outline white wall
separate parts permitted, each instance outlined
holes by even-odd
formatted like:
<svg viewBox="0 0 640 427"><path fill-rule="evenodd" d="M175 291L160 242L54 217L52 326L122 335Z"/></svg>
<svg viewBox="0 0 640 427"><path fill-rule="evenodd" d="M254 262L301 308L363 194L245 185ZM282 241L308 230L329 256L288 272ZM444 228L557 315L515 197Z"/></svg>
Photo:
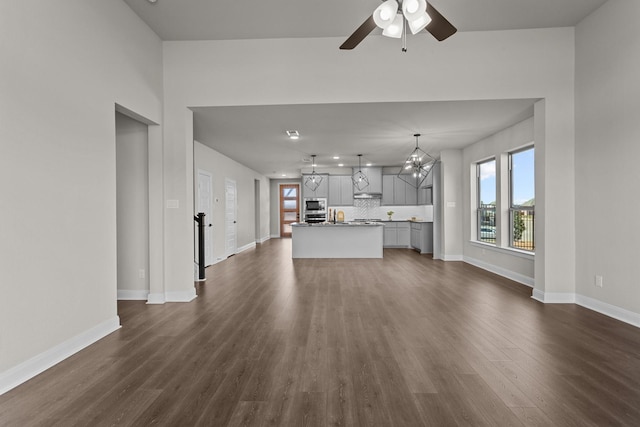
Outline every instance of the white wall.
<svg viewBox="0 0 640 427"><path fill-rule="evenodd" d="M0 393L50 363L117 328L119 324L116 309L116 206L115 103L120 104L159 124L162 113L162 43L139 19L123 1L69 0L62 2L27 2L20 0L3 0L0 9L0 157L0 308Z"/></svg>
<svg viewBox="0 0 640 427"><path fill-rule="evenodd" d="M229 158L199 142L194 141L194 166L196 171L200 169L212 174L213 203L212 211L214 262L218 262L225 258L225 177L236 181L237 219L237 247L241 249L254 246L256 241L255 218L255 179L261 182L260 203L259 209L261 229L259 233L261 240L269 239L269 179ZM195 208L192 217L197 213Z"/></svg>
<svg viewBox="0 0 640 427"><path fill-rule="evenodd" d="M637 22L640 15L640 3L636 0L617 0L608 2L578 25L576 29L576 245L576 290L579 295L594 300L586 302L598 307L607 304L635 313L636 324L640 325L640 269L639 256L640 228L637 224L640 210L638 159L640 155L640 85L637 80L640 75L640 29ZM594 275L603 275L603 288L594 287Z"/></svg>
<svg viewBox="0 0 640 427"><path fill-rule="evenodd" d="M117 214L117 279L118 299L147 299L149 291L149 202L148 179L148 126L121 114L116 112L116 168L117 196L116 200Z"/></svg>
<svg viewBox="0 0 640 427"><path fill-rule="evenodd" d="M463 198L463 163L462 150L451 150L443 150L440 154L440 176L441 180L440 193L440 198L438 204L441 213L440 218L443 220L438 224L434 225L439 228L440 234L440 255L443 260L452 261L463 261L463 211L464 207Z"/></svg>
<svg viewBox="0 0 640 427"><path fill-rule="evenodd" d="M559 255L574 251L573 216L575 205L573 199L565 197L565 193L573 193L574 103L574 28L534 30L459 33L442 44L428 37L412 38L410 51L402 54L396 40L372 36L352 52L337 49L343 40L339 38L172 42L164 42L165 112L165 138L167 197L191 201L193 186L189 160L193 155L188 132L192 125L187 109L191 106L260 105L308 103L426 101L483 99L543 98L546 103L545 147L541 150L544 172L550 176L549 185L541 187L538 199L550 198L546 213L540 214L541 221L547 221L549 233L536 240L543 249L548 238L552 242L544 253L547 262L541 263L551 273L536 279L536 285L546 292L575 288L575 264L561 261ZM192 276L192 260L184 257L193 248L193 235L180 229L191 230L192 214L190 209L182 212L174 211L167 220L168 232L167 243L172 249L166 260L176 269L167 276L173 286L189 287ZM404 77L389 87L379 85L389 75L395 75L400 68ZM551 182L564 182L562 189Z"/></svg>
<svg viewBox="0 0 640 427"><path fill-rule="evenodd" d="M471 204L472 190L476 184L474 163L492 157L496 159L497 207L504 215L508 215L508 178L507 173L499 174L506 171L507 167L500 167L500 163L506 160L506 153L534 142L534 118L532 117L503 130L468 147L463 150L462 187L463 211L463 231L464 257L466 261L530 285L534 285L535 271L535 264L533 255L525 255L492 248L488 246L471 243L475 238L475 204ZM506 248L508 240L508 223L497 223L498 240L503 241Z"/></svg>

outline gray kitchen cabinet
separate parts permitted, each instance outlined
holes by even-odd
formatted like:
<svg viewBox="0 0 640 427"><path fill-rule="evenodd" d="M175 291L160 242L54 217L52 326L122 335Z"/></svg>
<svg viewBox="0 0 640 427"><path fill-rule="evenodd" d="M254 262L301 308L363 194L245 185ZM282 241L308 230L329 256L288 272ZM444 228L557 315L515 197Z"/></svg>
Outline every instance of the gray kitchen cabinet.
<svg viewBox="0 0 640 427"><path fill-rule="evenodd" d="M329 194L329 174L320 174L322 180L319 185L315 191L310 190L305 184L306 180L309 176L308 174L302 174L302 194L303 198L328 198Z"/></svg>
<svg viewBox="0 0 640 427"><path fill-rule="evenodd" d="M433 203L432 197L433 191L432 187L421 187L418 191L418 204L421 205L432 205Z"/></svg>
<svg viewBox="0 0 640 427"><path fill-rule="evenodd" d="M382 194L381 205L394 205L394 184L396 176L394 175L383 175L382 180Z"/></svg>
<svg viewBox="0 0 640 427"><path fill-rule="evenodd" d="M417 189L416 187L409 184L405 183L405 204L408 205L417 205L418 203L418 196Z"/></svg>
<svg viewBox="0 0 640 427"><path fill-rule="evenodd" d="M410 246L422 254L429 253L433 253L433 223L429 223L411 222L410 229Z"/></svg>
<svg viewBox="0 0 640 427"><path fill-rule="evenodd" d="M385 220L384 224L383 247L401 247L405 248L409 247L410 241L410 227L409 222L405 221L391 222Z"/></svg>
<svg viewBox="0 0 640 427"><path fill-rule="evenodd" d="M329 178L329 193L328 202L329 206L335 206L340 205L341 199L341 181L340 176L330 175Z"/></svg>
<svg viewBox="0 0 640 427"><path fill-rule="evenodd" d="M366 176L369 182L368 186L361 191L364 193L382 193L382 167L364 167L360 169ZM353 168L354 173L358 172L359 168Z"/></svg>
<svg viewBox="0 0 640 427"><path fill-rule="evenodd" d="M406 188L407 184L401 179L396 176L394 178L394 205L406 205Z"/></svg>
<svg viewBox="0 0 640 427"><path fill-rule="evenodd" d="M410 223L406 221L397 223L397 238L398 246L405 247L410 247Z"/></svg>
<svg viewBox="0 0 640 427"><path fill-rule="evenodd" d="M383 245L383 247L393 247L397 246L397 224L392 222L384 222Z"/></svg>
<svg viewBox="0 0 640 427"><path fill-rule="evenodd" d="M353 184L351 176L341 176L341 205L353 205Z"/></svg>
<svg viewBox="0 0 640 427"><path fill-rule="evenodd" d="M381 205L394 205L398 206L407 205L414 205L418 204L418 196L417 189L400 178L396 175L384 175L382 178L383 184Z"/></svg>
<svg viewBox="0 0 640 427"><path fill-rule="evenodd" d="M350 176L346 175L329 175L329 193L328 202L330 206L348 206L353 205L353 184Z"/></svg>

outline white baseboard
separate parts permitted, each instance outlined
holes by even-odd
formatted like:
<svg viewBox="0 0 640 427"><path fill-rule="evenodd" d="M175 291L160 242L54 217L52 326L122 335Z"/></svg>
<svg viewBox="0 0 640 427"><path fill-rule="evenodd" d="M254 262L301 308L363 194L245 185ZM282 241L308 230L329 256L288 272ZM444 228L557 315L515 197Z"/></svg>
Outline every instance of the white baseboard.
<svg viewBox="0 0 640 427"><path fill-rule="evenodd" d="M256 241L257 244L261 244L267 241L271 238L270 236L266 236L264 237L263 237L257 240Z"/></svg>
<svg viewBox="0 0 640 427"><path fill-rule="evenodd" d="M197 296L195 288L190 289L186 291L171 291L165 292L165 302L189 302L195 299Z"/></svg>
<svg viewBox="0 0 640 427"><path fill-rule="evenodd" d="M147 304L163 304L166 302L164 293L149 293L147 299Z"/></svg>
<svg viewBox="0 0 640 427"><path fill-rule="evenodd" d="M535 279L521 274L516 272L511 271L498 266L497 266L469 257L464 256L464 261L479 268L489 271L493 273L525 285L533 288L535 284Z"/></svg>
<svg viewBox="0 0 640 427"><path fill-rule="evenodd" d="M534 289L532 293L532 298L536 300L544 303L559 304L567 304L576 302L576 295L573 293L555 293L545 292L538 289Z"/></svg>
<svg viewBox="0 0 640 427"><path fill-rule="evenodd" d="M256 242L252 242L248 244L240 247L236 249L236 254L238 254L244 251L255 248L256 246Z"/></svg>
<svg viewBox="0 0 640 427"><path fill-rule="evenodd" d="M197 295L194 288L187 291L170 291L163 293L149 293L147 300L147 304L163 304L167 302L189 302L195 299Z"/></svg>
<svg viewBox="0 0 640 427"><path fill-rule="evenodd" d="M532 298L543 303L573 303L607 316L640 328L640 314L592 298L577 294L571 293L546 293L537 289L533 290Z"/></svg>
<svg viewBox="0 0 640 427"><path fill-rule="evenodd" d="M278 234L273 234L269 237L276 239L278 239L282 237Z"/></svg>
<svg viewBox="0 0 640 427"><path fill-rule="evenodd" d="M461 255L444 255L441 259L444 261L464 261L464 257Z"/></svg>
<svg viewBox="0 0 640 427"><path fill-rule="evenodd" d="M117 289L117 300L148 300L149 292L148 290L125 290Z"/></svg>
<svg viewBox="0 0 640 427"><path fill-rule="evenodd" d="M576 295L576 304L621 321L640 328L640 314L632 312L628 310L588 297L581 295Z"/></svg>
<svg viewBox="0 0 640 427"><path fill-rule="evenodd" d="M115 317L103 322L84 332L65 341L42 353L4 372L0 373L0 395L1 395L34 377L88 346L120 328L119 316Z"/></svg>

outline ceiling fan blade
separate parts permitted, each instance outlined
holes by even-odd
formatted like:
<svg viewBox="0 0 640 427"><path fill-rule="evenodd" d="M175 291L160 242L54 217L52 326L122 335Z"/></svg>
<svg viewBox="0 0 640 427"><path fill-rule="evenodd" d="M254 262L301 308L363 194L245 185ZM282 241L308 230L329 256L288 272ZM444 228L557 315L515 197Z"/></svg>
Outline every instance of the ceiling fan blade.
<svg viewBox="0 0 640 427"><path fill-rule="evenodd" d="M458 31L457 29L432 6L430 1L427 4L427 11L428 15L432 18L432 21L427 25L426 30L434 36L438 41L442 41L449 37Z"/></svg>
<svg viewBox="0 0 640 427"><path fill-rule="evenodd" d="M340 49L347 49L349 50L354 48L372 31L377 27L375 23L372 14L363 24L358 27L355 31L340 47Z"/></svg>

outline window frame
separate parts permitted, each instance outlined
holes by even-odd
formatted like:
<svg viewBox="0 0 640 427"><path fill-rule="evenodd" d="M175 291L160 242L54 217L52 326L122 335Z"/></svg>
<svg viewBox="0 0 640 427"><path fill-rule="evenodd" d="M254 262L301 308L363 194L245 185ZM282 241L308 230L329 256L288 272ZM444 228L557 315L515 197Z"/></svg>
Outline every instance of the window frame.
<svg viewBox="0 0 640 427"><path fill-rule="evenodd" d="M508 209L509 239L508 244L510 249L527 252L527 253L535 254L535 206L527 206L514 204L513 162L513 156L526 151L533 150L534 158L534 181L535 179L535 145L531 144L512 151L508 151L508 182L509 194ZM531 245L515 245L515 225L514 227L515 216L518 212L525 213L525 216L530 216L531 232L530 230ZM535 199L535 188L534 190L534 201Z"/></svg>
<svg viewBox="0 0 640 427"><path fill-rule="evenodd" d="M476 241L484 244L497 245L497 232L496 216L497 212L496 205L483 205L481 196L482 192L481 181L481 166L488 163L492 162L494 163L495 179L495 186L494 190L497 197L497 169L498 163L496 157L491 157L480 161L476 162L476 224ZM483 224L483 219L488 212L490 217L490 212L493 212L493 237L483 237L482 234Z"/></svg>

